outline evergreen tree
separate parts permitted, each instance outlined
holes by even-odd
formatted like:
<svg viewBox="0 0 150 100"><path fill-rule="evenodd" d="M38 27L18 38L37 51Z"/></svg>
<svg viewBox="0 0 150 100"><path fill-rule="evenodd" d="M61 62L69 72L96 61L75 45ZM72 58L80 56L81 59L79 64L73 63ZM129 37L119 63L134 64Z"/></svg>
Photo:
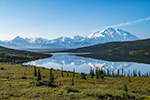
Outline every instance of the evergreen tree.
<svg viewBox="0 0 150 100"><path fill-rule="evenodd" d="M119 76L119 69L117 69L117 76Z"/></svg>
<svg viewBox="0 0 150 100"><path fill-rule="evenodd" d="M74 84L74 78L72 78L72 87Z"/></svg>
<svg viewBox="0 0 150 100"><path fill-rule="evenodd" d="M102 75L103 75L103 69L101 67L101 71L99 68L99 76ZM94 70L93 71L94 73Z"/></svg>
<svg viewBox="0 0 150 100"><path fill-rule="evenodd" d="M122 67L122 77L124 72L123 68Z"/></svg>
<svg viewBox="0 0 150 100"><path fill-rule="evenodd" d="M37 73L35 65L34 68L34 76L37 76Z"/></svg>
<svg viewBox="0 0 150 100"><path fill-rule="evenodd" d="M124 87L124 91L128 92L127 85L125 83Z"/></svg>
<svg viewBox="0 0 150 100"><path fill-rule="evenodd" d="M75 77L75 69L73 69L73 77Z"/></svg>
<svg viewBox="0 0 150 100"><path fill-rule="evenodd" d="M146 77L148 77L149 76L147 71L146 73Z"/></svg>
<svg viewBox="0 0 150 100"><path fill-rule="evenodd" d="M86 79L86 77L84 73L81 73L81 79Z"/></svg>
<svg viewBox="0 0 150 100"><path fill-rule="evenodd" d="M138 76L141 77L141 74L139 70L138 72Z"/></svg>
<svg viewBox="0 0 150 100"><path fill-rule="evenodd" d="M61 75L63 78L63 65L61 68Z"/></svg>
<svg viewBox="0 0 150 100"><path fill-rule="evenodd" d="M40 69L38 69L37 79L38 81L42 79L41 78Z"/></svg>
<svg viewBox="0 0 150 100"><path fill-rule="evenodd" d="M109 69L107 69L107 76L109 76Z"/></svg>
<svg viewBox="0 0 150 100"><path fill-rule="evenodd" d="M100 78L103 79L104 79L104 75L101 75Z"/></svg>
<svg viewBox="0 0 150 100"><path fill-rule="evenodd" d="M136 77L137 75L137 70L134 70L133 72L133 76Z"/></svg>
<svg viewBox="0 0 150 100"><path fill-rule="evenodd" d="M50 78L50 83L51 85L54 81L54 77L52 73L52 67L50 70L50 75L49 80Z"/></svg>
<svg viewBox="0 0 150 100"><path fill-rule="evenodd" d="M96 69L96 79L99 79L98 67Z"/></svg>
<svg viewBox="0 0 150 100"><path fill-rule="evenodd" d="M67 76L69 76L68 72L67 71Z"/></svg>
<svg viewBox="0 0 150 100"><path fill-rule="evenodd" d="M90 72L90 77L93 78L94 78L95 74L94 75L94 71L91 67Z"/></svg>
<svg viewBox="0 0 150 100"><path fill-rule="evenodd" d="M112 72L112 77L116 76L115 75L113 71Z"/></svg>

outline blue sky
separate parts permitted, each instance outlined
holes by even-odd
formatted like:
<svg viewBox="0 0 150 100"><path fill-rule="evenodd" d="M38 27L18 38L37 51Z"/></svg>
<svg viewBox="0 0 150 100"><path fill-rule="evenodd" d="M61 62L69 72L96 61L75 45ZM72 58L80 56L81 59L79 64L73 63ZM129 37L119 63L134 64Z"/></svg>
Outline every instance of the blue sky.
<svg viewBox="0 0 150 100"><path fill-rule="evenodd" d="M0 0L0 40L8 40L12 39L18 35L22 37L41 37L49 39L53 39L62 36L70 36L79 35L86 36L95 31L100 30L101 30L106 27L109 26L122 29L127 31L141 38L150 38L150 0ZM123 23L122 27L121 23Z"/></svg>

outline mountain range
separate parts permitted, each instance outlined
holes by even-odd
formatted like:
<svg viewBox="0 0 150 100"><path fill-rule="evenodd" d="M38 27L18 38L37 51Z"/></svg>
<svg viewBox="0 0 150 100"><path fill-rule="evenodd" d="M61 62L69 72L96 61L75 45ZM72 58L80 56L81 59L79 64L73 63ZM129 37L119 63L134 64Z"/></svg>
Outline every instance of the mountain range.
<svg viewBox="0 0 150 100"><path fill-rule="evenodd" d="M88 36L81 36L77 35L73 37L61 37L54 39L50 40L41 38L23 38L18 36L13 39L14 40L6 41L0 41L0 45L5 47L14 48L24 48L22 49L29 48L47 48L52 49L71 48L75 48L89 46L103 43L115 41L129 41L138 40L139 38L126 31L120 30L122 29L107 28L101 31L98 31L93 33Z"/></svg>

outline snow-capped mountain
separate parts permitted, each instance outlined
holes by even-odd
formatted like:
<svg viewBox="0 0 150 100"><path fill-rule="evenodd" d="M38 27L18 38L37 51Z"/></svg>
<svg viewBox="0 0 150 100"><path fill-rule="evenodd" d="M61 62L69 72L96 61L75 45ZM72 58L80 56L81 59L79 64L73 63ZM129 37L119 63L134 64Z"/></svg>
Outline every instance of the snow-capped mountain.
<svg viewBox="0 0 150 100"><path fill-rule="evenodd" d="M80 47L89 46L97 44L109 42L116 41L129 41L136 40L140 39L130 33L126 31L121 30L121 29L108 28L101 31L98 31L93 33L88 36L79 36L79 35L72 37L61 37L51 40L40 38L22 38L18 36L12 40L10 41L0 41L0 45L8 47L26 48L51 48L55 49L62 48L75 48Z"/></svg>

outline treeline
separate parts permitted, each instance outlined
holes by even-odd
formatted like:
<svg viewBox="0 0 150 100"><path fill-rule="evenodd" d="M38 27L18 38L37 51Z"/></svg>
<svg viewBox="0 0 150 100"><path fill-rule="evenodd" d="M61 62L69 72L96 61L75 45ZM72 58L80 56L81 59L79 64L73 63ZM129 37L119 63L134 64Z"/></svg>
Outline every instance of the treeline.
<svg viewBox="0 0 150 100"><path fill-rule="evenodd" d="M90 78L101 79L105 79L105 77L146 77L150 77L150 72L148 73L147 71L145 74L141 74L141 73L139 70L137 73L137 70L133 70L133 72L128 71L128 73L125 72L123 68L122 70L117 69L117 72L112 71L108 69L106 70L102 68L100 70L98 67L94 70L95 69L91 68L89 74L82 73L78 73L77 76L74 68L72 72L66 71L63 70L63 67L61 67L60 76L63 77L68 76L73 78L70 81L73 86L75 84L74 81L75 76L76 78L85 79L89 78L90 75ZM41 77L42 77L40 71L40 69L37 69L35 66L34 69L34 76L38 78L37 79L36 85L38 86L43 85L52 86L56 86L53 84L56 77L55 78L52 72L53 70L51 67L49 75L49 81L43 81ZM130 82L130 78L129 79ZM70 73L72 74L69 74ZM65 74L67 75L64 75Z"/></svg>
<svg viewBox="0 0 150 100"><path fill-rule="evenodd" d="M95 78L97 79L101 77L102 79L104 76L111 77L127 77L125 76L130 77L150 77L150 71L145 73L146 74L141 74L141 72L136 70L133 70L133 72L130 72L130 70L126 73L123 68L122 70L117 69L117 72L112 71L109 69L106 70L101 68L100 70L97 66L97 68L95 70L91 68L90 70L90 74L89 72L91 78L97 77Z"/></svg>
<svg viewBox="0 0 150 100"><path fill-rule="evenodd" d="M34 60L44 58L53 56L50 54L46 54L38 53L30 52L26 51L16 50L11 49L2 47L0 45L0 62L4 62L15 63L22 63Z"/></svg>
<svg viewBox="0 0 150 100"><path fill-rule="evenodd" d="M14 55L16 56L10 55L12 56L8 55L7 55L3 53L1 54L0 55L0 62L6 62L13 63L17 63L24 62L32 60L37 59L37 57L31 57L33 58L29 57L23 56L18 56Z"/></svg>
<svg viewBox="0 0 150 100"><path fill-rule="evenodd" d="M135 70L132 72L129 71L127 74L124 70L125 69L119 70L118 68L117 72L112 71L108 69L106 70L102 68L100 70L98 67L95 69L91 68L89 74L81 73L76 73L74 68L72 72L68 71L64 71L62 66L60 72L59 70L60 77L64 78L69 77L70 77L69 82L71 86L77 86L76 83L80 80L78 79L84 80L88 80L90 79L92 84L94 85L97 84L96 80L99 81L98 79L102 80L101 81L105 80L109 77L115 77L113 78L117 77L115 78L122 77L129 77L127 82L122 85L122 91L124 91L125 95L123 95L123 97L119 98L121 97L110 97L112 98L115 100L126 100L135 99L135 96L129 96L128 87L128 82L133 82L130 80L134 79L130 77L150 77L150 72L145 74L141 74L141 72L136 70ZM41 71L40 73L40 68L38 68L34 67L34 73L33 71L34 78L35 76L37 80L36 82L32 82L37 86L39 86L43 85L51 87L56 87L64 85L64 83L61 83L61 80L58 81L57 79L58 75L56 76L54 76L53 71L55 69L49 69L49 76L48 80L44 80L42 79L43 77ZM105 97L109 97L108 95L105 95ZM99 97L99 98L103 98L104 99L103 97ZM57 80L57 82L54 81Z"/></svg>

